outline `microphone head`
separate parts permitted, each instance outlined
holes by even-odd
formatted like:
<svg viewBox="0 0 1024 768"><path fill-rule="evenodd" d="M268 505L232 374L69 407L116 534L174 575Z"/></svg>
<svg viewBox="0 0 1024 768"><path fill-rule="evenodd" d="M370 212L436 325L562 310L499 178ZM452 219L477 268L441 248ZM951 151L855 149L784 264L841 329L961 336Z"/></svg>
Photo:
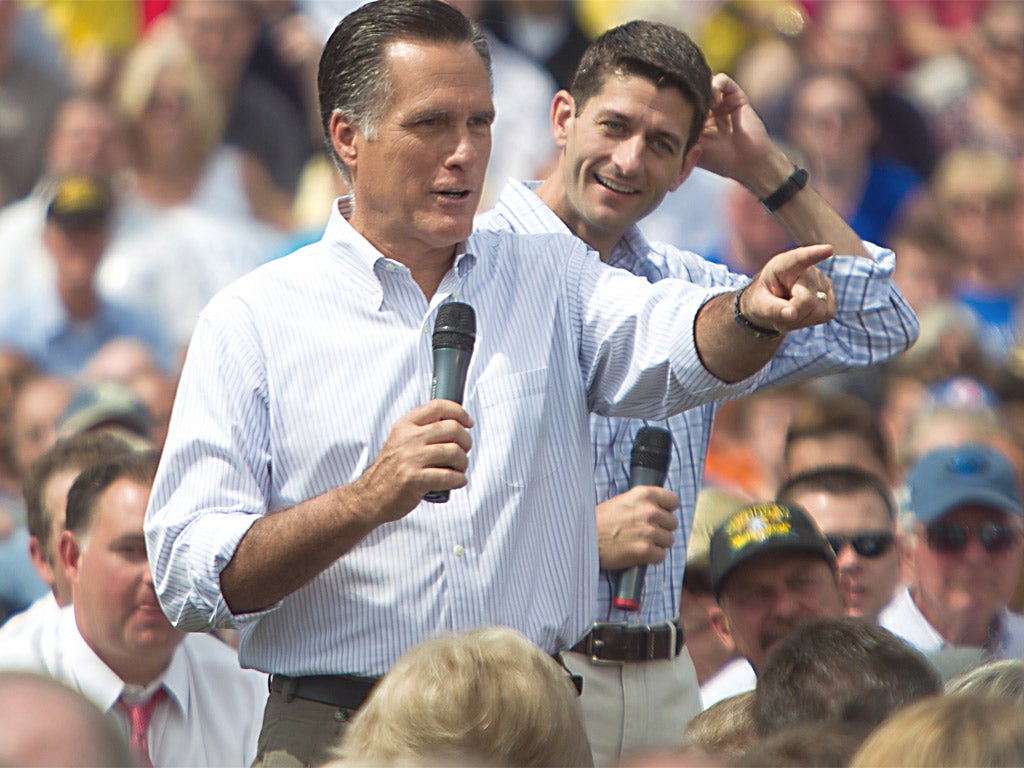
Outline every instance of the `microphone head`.
<svg viewBox="0 0 1024 768"><path fill-rule="evenodd" d="M435 350L439 348L452 348L472 351L475 338L475 312L470 305L458 302L449 302L439 307L432 338L432 345Z"/></svg>
<svg viewBox="0 0 1024 768"><path fill-rule="evenodd" d="M635 439L631 455L631 467L642 467L659 471L663 473L667 470L671 455L671 435L667 430L657 427L644 427L639 430Z"/></svg>

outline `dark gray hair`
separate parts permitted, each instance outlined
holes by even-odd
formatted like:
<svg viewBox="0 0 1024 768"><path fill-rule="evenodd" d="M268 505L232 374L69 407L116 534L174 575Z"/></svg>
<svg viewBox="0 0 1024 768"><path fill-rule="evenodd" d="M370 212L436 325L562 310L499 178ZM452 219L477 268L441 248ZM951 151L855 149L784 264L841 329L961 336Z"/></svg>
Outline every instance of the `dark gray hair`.
<svg viewBox="0 0 1024 768"><path fill-rule="evenodd" d="M334 150L330 132L331 117L337 110L359 127L364 136L372 140L390 103L393 85L386 61L388 47L399 40L438 44L472 44L484 64L493 90L490 59L486 39L481 28L453 7L439 0L375 0L353 11L339 23L325 45L319 64L318 85L322 125L329 151L346 180L350 180L346 169Z"/></svg>

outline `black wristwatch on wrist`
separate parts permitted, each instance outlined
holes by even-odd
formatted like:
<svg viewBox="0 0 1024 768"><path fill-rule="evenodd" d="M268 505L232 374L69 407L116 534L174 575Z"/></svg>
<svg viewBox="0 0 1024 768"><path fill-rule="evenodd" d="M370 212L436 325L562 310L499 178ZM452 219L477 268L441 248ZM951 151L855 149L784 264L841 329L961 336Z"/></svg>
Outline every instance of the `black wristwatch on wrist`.
<svg viewBox="0 0 1024 768"><path fill-rule="evenodd" d="M769 213L773 213L790 200L801 190L806 186L809 174L806 169L794 166L794 170L782 185L769 195L759 201Z"/></svg>

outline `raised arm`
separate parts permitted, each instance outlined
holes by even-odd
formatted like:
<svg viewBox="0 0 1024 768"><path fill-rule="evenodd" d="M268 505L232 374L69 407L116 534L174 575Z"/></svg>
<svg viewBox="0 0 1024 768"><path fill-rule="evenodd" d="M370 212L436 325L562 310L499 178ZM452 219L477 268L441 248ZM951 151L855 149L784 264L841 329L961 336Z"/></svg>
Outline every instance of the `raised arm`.
<svg viewBox="0 0 1024 768"><path fill-rule="evenodd" d="M772 140L759 117L749 103L743 90L727 75L717 73L712 80L712 108L700 140L701 153L699 165L707 170L738 181L763 201L785 184L794 170L794 163ZM837 255L853 255L871 258L861 240L845 221L813 188L814 180L810 180L773 213L799 245L830 244Z"/></svg>

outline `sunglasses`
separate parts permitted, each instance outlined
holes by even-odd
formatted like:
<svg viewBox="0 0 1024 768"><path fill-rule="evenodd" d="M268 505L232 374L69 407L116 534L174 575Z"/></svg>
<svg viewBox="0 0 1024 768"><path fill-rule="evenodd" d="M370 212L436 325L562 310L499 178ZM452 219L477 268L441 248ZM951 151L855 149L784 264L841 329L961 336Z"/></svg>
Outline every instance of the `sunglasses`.
<svg viewBox="0 0 1024 768"><path fill-rule="evenodd" d="M974 527L957 523L939 523L929 526L926 530L926 537L929 545L934 551L951 554L958 554L965 550L970 539L973 534L987 553L996 554L1008 551L1016 544L1020 535L1019 528L1007 524L990 522Z"/></svg>
<svg viewBox="0 0 1024 768"><path fill-rule="evenodd" d="M833 534L826 534L826 539L837 556L848 543L858 555L868 558L878 558L887 552L894 542L893 534L886 532L867 532L853 535Z"/></svg>

